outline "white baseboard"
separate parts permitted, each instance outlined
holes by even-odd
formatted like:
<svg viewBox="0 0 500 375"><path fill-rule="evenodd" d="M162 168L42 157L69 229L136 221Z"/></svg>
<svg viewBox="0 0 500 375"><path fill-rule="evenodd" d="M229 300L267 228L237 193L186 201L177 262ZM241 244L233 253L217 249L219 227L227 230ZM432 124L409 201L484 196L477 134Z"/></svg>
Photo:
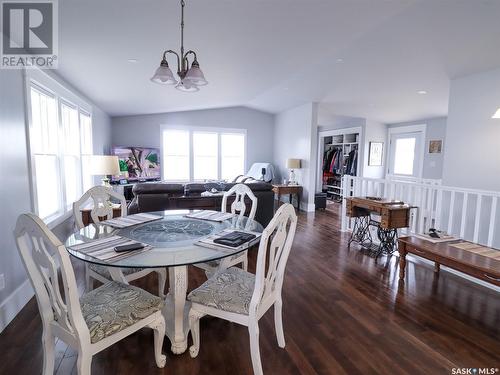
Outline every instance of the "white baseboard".
<svg viewBox="0 0 500 375"><path fill-rule="evenodd" d="M314 203L310 204L301 202L300 207L301 210L303 211L310 212L314 212L315 210L315 205Z"/></svg>
<svg viewBox="0 0 500 375"><path fill-rule="evenodd" d="M24 282L1 303L0 308L0 333L4 330L7 325L11 322L27 303L34 295L34 291L32 287L29 279Z"/></svg>

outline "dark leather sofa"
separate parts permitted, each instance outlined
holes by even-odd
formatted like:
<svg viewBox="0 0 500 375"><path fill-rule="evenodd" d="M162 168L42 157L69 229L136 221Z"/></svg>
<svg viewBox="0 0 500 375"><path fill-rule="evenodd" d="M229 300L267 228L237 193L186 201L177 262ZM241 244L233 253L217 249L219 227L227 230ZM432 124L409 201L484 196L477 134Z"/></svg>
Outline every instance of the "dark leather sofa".
<svg viewBox="0 0 500 375"><path fill-rule="evenodd" d="M199 183L176 184L174 183L138 183L133 188L134 197L128 207L128 213L131 214L142 212L150 212L174 209L195 209L220 210L222 202L222 196L201 196L201 193L206 191L205 184ZM262 182L252 182L247 184L258 199L256 215L255 219L264 226L268 225L274 214L274 194L271 184ZM224 191L229 190L235 183L227 183L222 186ZM230 204L234 201L234 196L228 199L228 207L227 211L230 211ZM250 207L251 202L248 198L248 203L247 207Z"/></svg>

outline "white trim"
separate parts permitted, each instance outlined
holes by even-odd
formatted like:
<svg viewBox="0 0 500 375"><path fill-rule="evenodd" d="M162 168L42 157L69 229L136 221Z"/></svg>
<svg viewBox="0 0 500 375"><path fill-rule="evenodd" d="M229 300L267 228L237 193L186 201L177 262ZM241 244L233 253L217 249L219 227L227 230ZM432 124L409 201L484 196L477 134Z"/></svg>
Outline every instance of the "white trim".
<svg viewBox="0 0 500 375"><path fill-rule="evenodd" d="M411 133L418 132L422 133L422 138L420 147L421 155L421 159L419 162L419 170L415 178L422 178L423 174L426 144L426 132L427 124L420 124L414 125L400 126L392 128L388 128L388 146L386 154L386 169L385 171L387 175L396 176L398 177L403 175L394 175L390 174L391 162L391 146L392 148L391 139L391 135L398 134ZM412 176L405 176L408 177L414 177Z"/></svg>
<svg viewBox="0 0 500 375"><path fill-rule="evenodd" d="M0 334L17 315L29 301L34 295L34 291L32 287L29 279L27 279L6 298L0 305Z"/></svg>
<svg viewBox="0 0 500 375"><path fill-rule="evenodd" d="M28 82L32 81L46 91L66 102L75 105L89 114L92 114L92 105L69 89L62 83L48 73L36 68L34 69L25 70L25 75Z"/></svg>
<svg viewBox="0 0 500 375"><path fill-rule="evenodd" d="M56 156L59 164L59 182L58 186L59 192L59 204L58 211L42 219L47 223L58 222L59 217L65 217L70 211L66 205L64 167L61 158L61 138L62 126L61 105L73 108L77 111L78 127L78 134L80 141L80 153L79 157L80 163L80 186L83 191L83 174L81 140L82 129L81 128L81 114L89 116L91 123L91 129L90 140L93 146L93 106L69 89L55 77L35 67L34 69L24 70L23 76L24 80L24 89L26 142L30 188L31 210L38 214L38 205L35 163L31 145L31 130L32 126L31 107L31 91L32 87L44 94L51 96L55 99L57 108L58 136L58 151Z"/></svg>
<svg viewBox="0 0 500 375"><path fill-rule="evenodd" d="M312 203L301 202L300 205L300 209L301 211L310 212L314 212L315 210L315 205L316 204Z"/></svg>

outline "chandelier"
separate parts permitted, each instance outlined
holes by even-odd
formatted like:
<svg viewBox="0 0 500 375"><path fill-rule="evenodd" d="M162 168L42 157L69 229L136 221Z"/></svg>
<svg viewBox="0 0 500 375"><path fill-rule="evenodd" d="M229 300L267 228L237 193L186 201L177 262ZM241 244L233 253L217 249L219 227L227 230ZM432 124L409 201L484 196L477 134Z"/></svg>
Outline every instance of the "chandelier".
<svg viewBox="0 0 500 375"><path fill-rule="evenodd" d="M152 82L169 85L175 85L175 88L181 91L188 92L194 92L199 91L199 86L203 86L208 84L201 69L197 60L197 56L195 52L190 50L184 53L184 13L185 1L181 0L181 41L180 54L172 50L168 50L164 51L160 65L151 79ZM181 80L177 80L169 67L166 57L168 53L174 54L177 59L177 74ZM193 59L190 68L188 57L192 56Z"/></svg>

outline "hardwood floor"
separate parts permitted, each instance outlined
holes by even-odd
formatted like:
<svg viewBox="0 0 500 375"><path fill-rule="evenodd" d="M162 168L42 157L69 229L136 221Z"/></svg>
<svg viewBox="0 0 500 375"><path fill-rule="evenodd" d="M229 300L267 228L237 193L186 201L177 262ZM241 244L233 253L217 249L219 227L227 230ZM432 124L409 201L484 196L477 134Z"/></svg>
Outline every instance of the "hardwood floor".
<svg viewBox="0 0 500 375"><path fill-rule="evenodd" d="M264 374L452 374L452 368L500 368L500 293L442 270L439 276L434 275L433 266L408 260L406 284L398 283L397 257L374 259L365 255L355 246L347 248L347 235L339 231L338 214L330 206L328 211L300 215L296 239L289 259L283 290L283 305L286 349L278 348L274 332L273 312L269 311L261 320L260 341ZM152 330L143 330L93 357L92 374L243 374L252 374L247 329L241 326L213 318L202 318L201 323L201 346L199 356L192 360L187 352L179 356L171 354L168 338L163 345L168 361L164 369L155 368ZM42 364L41 325L35 299L31 301L0 336L0 374L40 374ZM57 345L57 374L75 374L76 353L60 341ZM198 269L190 268L190 290L204 281L204 276ZM156 275L134 284L156 292ZM76 264L79 287L83 288L82 265ZM251 255L250 271L254 271L255 251Z"/></svg>

